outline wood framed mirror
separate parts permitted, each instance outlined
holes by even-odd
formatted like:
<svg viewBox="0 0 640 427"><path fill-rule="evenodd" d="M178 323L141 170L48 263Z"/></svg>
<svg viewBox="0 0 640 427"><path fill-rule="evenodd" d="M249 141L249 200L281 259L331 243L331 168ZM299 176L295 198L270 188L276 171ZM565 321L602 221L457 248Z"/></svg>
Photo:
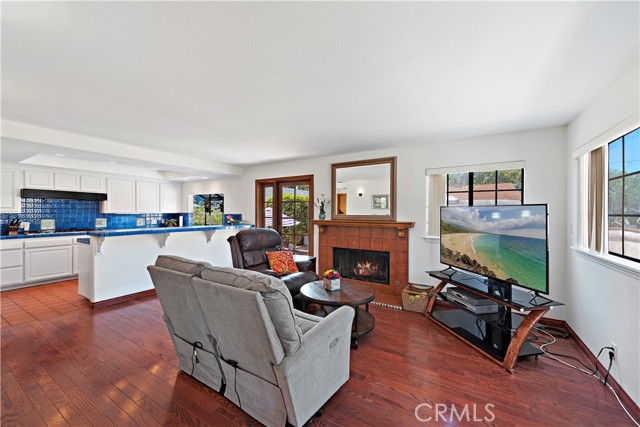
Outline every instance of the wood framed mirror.
<svg viewBox="0 0 640 427"><path fill-rule="evenodd" d="M396 157L383 158L337 163L332 164L332 220L383 221L396 221Z"/></svg>

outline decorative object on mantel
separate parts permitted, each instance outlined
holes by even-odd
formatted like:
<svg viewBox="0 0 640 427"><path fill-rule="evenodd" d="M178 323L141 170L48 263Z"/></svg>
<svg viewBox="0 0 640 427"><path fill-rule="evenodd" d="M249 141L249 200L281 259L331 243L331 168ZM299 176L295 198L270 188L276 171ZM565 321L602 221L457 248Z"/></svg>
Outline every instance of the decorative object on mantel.
<svg viewBox="0 0 640 427"><path fill-rule="evenodd" d="M326 195L323 192L320 197L316 198L317 202L318 203L314 203L315 206L319 208L320 212L319 213L319 219L323 221L326 217L326 213L325 209L330 203L330 199L327 199Z"/></svg>
<svg viewBox="0 0 640 427"><path fill-rule="evenodd" d="M338 270L332 269L324 271L323 276L324 286L326 290L335 291L340 289L340 280L341 276Z"/></svg>

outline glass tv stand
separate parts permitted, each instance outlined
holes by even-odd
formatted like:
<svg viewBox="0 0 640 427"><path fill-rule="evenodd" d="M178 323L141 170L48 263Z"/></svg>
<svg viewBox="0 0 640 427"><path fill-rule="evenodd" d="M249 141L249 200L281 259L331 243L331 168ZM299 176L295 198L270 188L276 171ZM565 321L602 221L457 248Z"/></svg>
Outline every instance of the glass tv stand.
<svg viewBox="0 0 640 427"><path fill-rule="evenodd" d="M509 284L494 282L489 279L451 269L441 271L427 271L429 275L441 281L430 295L424 314L463 341L501 366L512 374L518 358L541 355L540 350L525 341L531 330L542 317L555 306L563 305L562 303L513 288ZM498 312L489 314L476 314L454 303L454 307L448 306L436 310L435 305L438 294L448 283L498 303Z"/></svg>

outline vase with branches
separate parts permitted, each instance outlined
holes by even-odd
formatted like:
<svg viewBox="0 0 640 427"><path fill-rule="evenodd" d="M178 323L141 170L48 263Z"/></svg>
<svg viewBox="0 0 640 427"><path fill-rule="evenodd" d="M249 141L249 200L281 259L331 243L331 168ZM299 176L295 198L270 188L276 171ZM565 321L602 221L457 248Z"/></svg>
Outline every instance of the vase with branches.
<svg viewBox="0 0 640 427"><path fill-rule="evenodd" d="M326 207L328 207L330 203L330 199L323 193L320 197L316 198L316 203L314 203L315 206L319 208L319 219L323 221L326 217L326 210L325 212Z"/></svg>

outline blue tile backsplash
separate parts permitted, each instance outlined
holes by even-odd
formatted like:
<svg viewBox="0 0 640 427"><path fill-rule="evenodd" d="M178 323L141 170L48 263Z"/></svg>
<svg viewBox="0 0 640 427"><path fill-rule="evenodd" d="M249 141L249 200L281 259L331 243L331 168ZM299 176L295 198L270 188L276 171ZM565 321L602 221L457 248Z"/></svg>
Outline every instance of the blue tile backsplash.
<svg viewBox="0 0 640 427"><path fill-rule="evenodd" d="M22 212L18 214L0 213L1 234L5 235L7 231L7 225L13 219L17 218L21 221L30 222L30 231L40 231L40 220L45 219L55 219L56 229L95 229L95 218L107 218L107 229L142 228L136 225L136 220L143 217L146 229L160 226L162 222L168 219L179 221L179 217L183 216L183 226L193 225L193 214L184 213L162 214L104 214L99 212L99 201L55 199L44 199L22 198ZM232 214L234 218L243 219L241 214Z"/></svg>

